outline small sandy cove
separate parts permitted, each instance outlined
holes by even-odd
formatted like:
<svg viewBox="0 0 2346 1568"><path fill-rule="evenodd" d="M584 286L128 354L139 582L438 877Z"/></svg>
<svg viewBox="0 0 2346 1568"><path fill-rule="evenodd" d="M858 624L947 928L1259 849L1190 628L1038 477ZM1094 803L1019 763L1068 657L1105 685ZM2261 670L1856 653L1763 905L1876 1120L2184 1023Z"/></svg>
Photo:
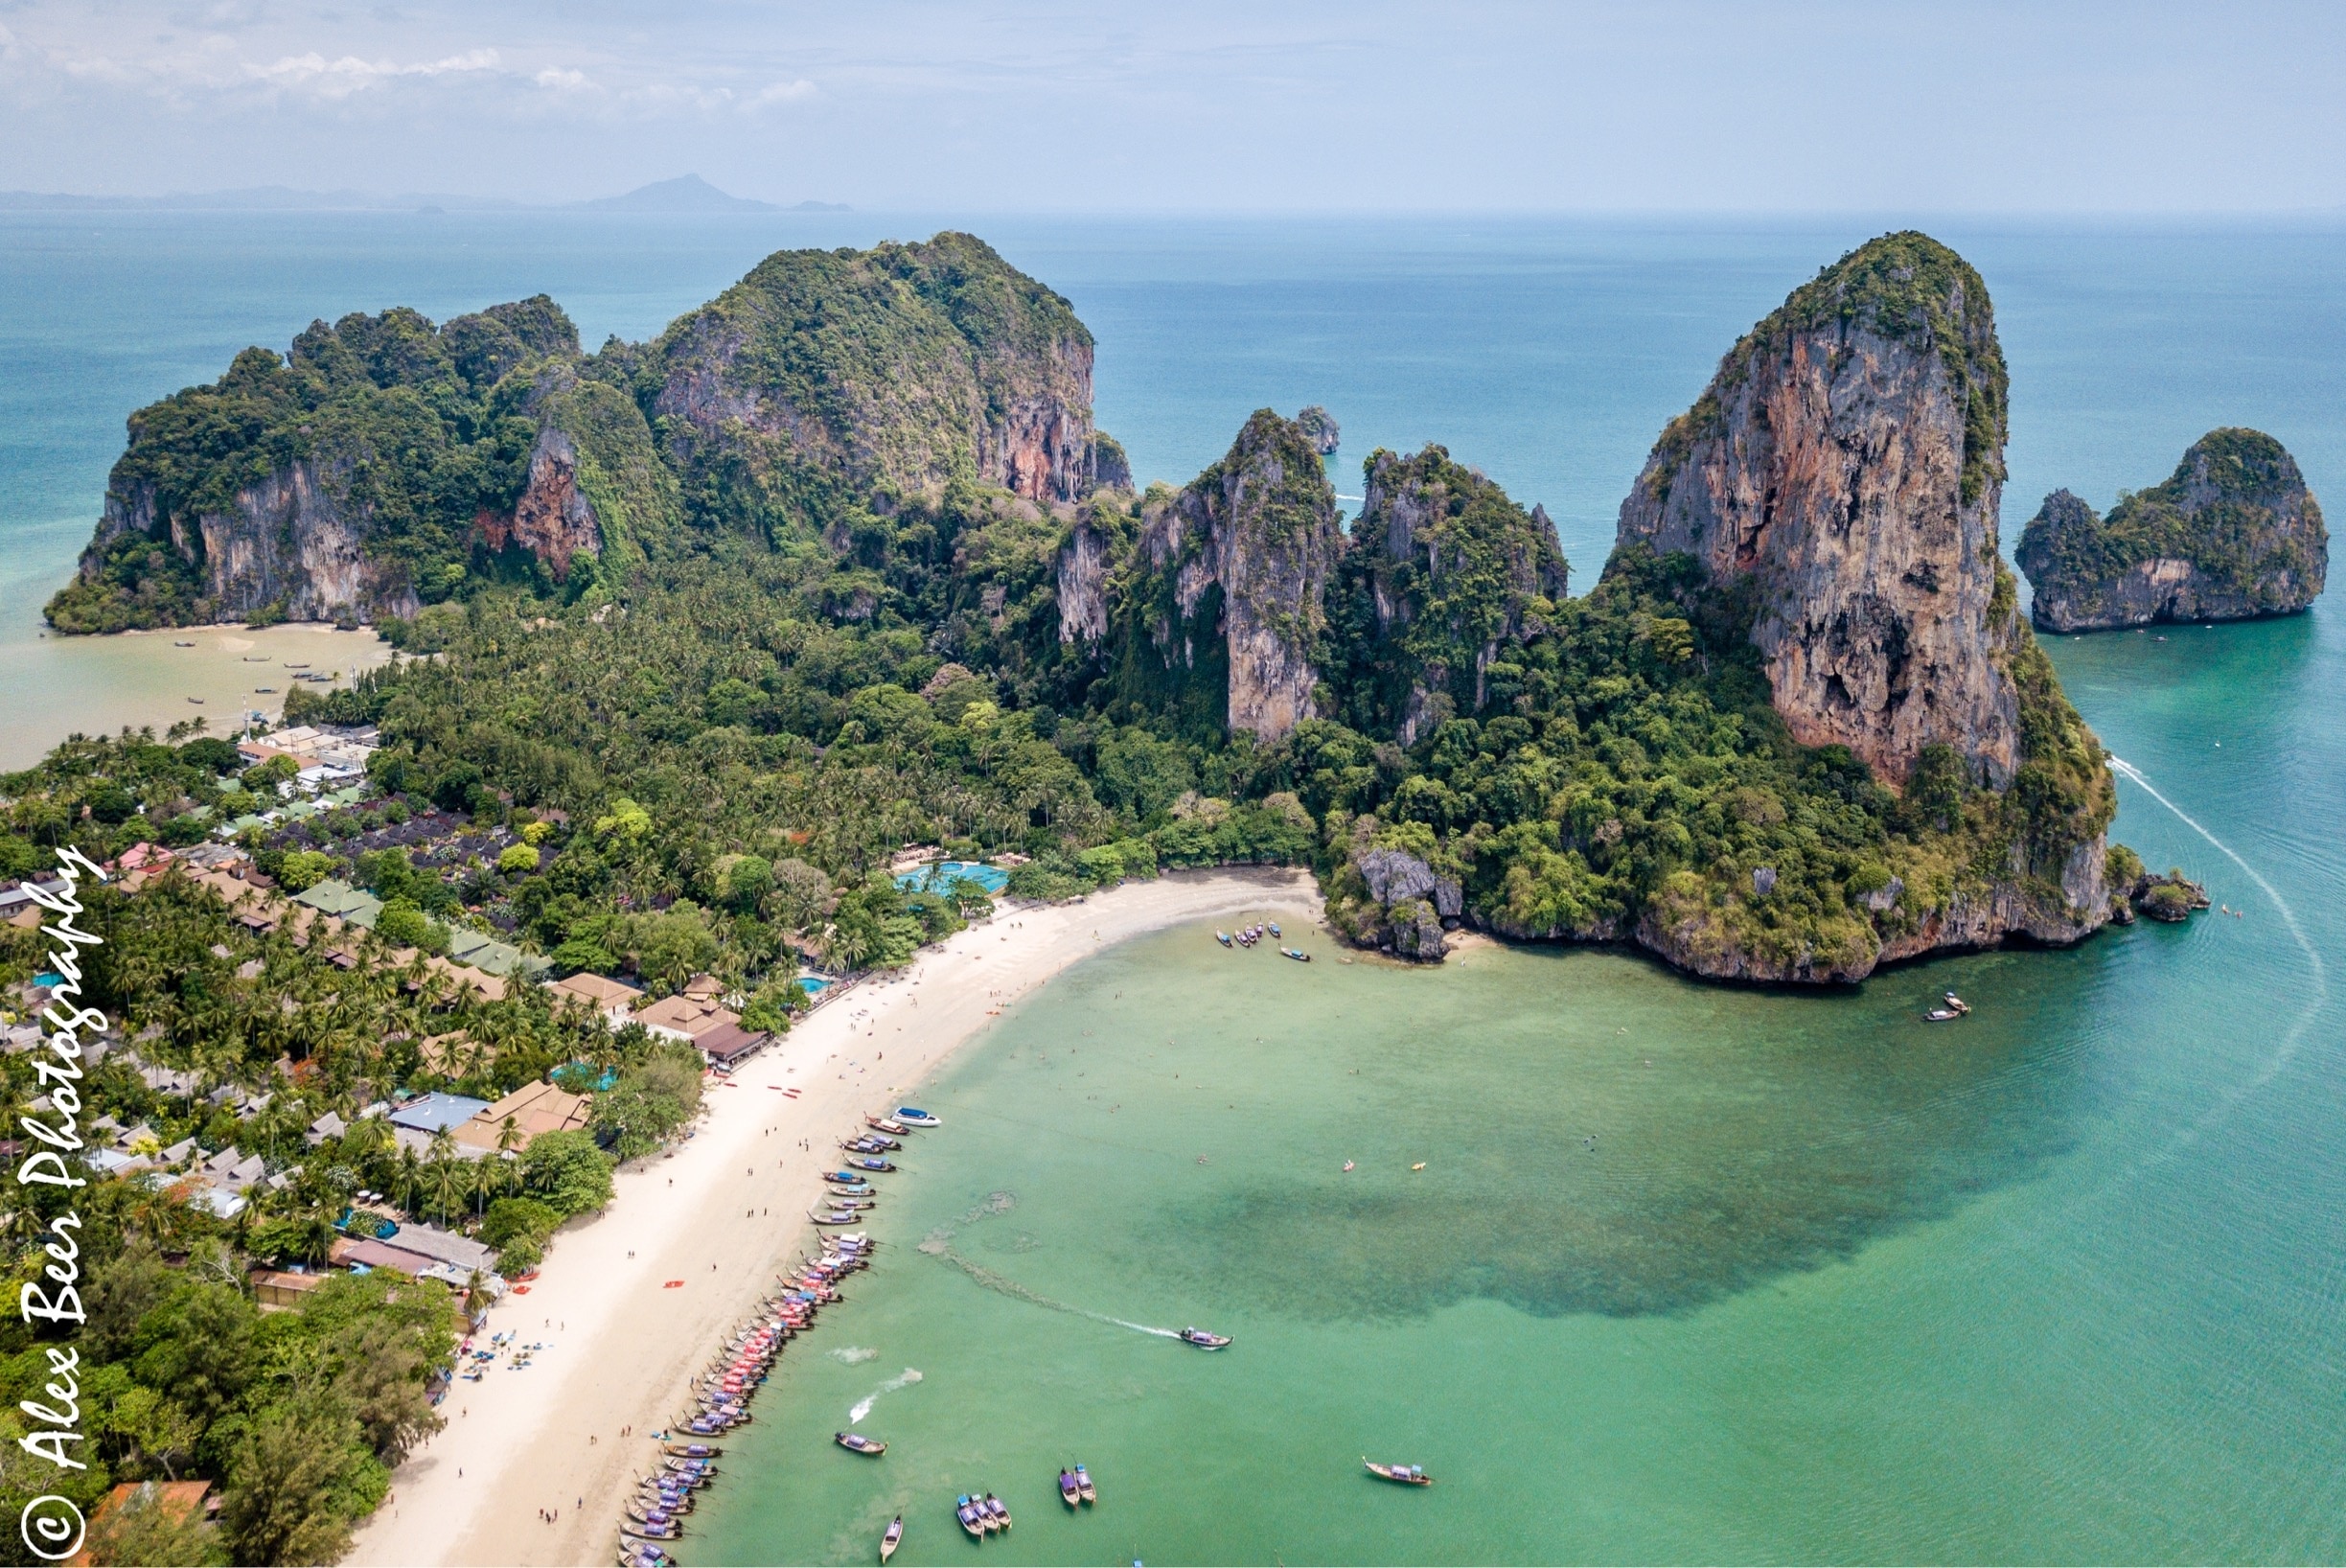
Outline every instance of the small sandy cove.
<svg viewBox="0 0 2346 1568"><path fill-rule="evenodd" d="M950 1055L1028 991L1097 949L1172 924L1262 911L1319 918L1320 897L1305 873L1265 869L1170 874L1060 907L1007 910L923 954L901 977L863 983L821 1008L719 1088L698 1135L676 1152L617 1175L614 1200L603 1213L562 1231L527 1294L511 1294L491 1312L483 1334L511 1330L549 1346L521 1372L496 1363L481 1383L457 1382L442 1408L448 1426L395 1473L391 1497L362 1528L347 1561L359 1564L590 1564L610 1561L625 1497L656 1455L650 1436L685 1407L691 1378L791 1261L813 1245L806 1215L841 1138L867 1113L908 1101ZM540 1510L560 1510L559 1524L541 1523Z"/></svg>

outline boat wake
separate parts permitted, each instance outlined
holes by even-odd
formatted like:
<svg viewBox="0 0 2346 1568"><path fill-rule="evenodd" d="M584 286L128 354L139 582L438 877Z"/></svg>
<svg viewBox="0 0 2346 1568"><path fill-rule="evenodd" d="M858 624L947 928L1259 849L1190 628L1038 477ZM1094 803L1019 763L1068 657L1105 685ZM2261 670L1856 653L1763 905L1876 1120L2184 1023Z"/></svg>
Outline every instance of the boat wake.
<svg viewBox="0 0 2346 1568"><path fill-rule="evenodd" d="M942 1247L932 1249L923 1248L959 1269L975 1282L983 1287L1029 1304L1153 1336L1178 1338L1178 1330L1134 1323L1046 1297Z"/></svg>
<svg viewBox="0 0 2346 1568"><path fill-rule="evenodd" d="M908 1368L899 1375L885 1382L850 1409L849 1418L851 1423L861 1422L870 1412L880 1397L923 1380L923 1374L916 1370Z"/></svg>
<svg viewBox="0 0 2346 1568"><path fill-rule="evenodd" d="M2176 1141L2176 1146L2193 1141L2229 1114L2242 1098L2266 1087L2288 1067L2301 1047L2311 1026L2328 1003L2326 969L2321 954L2303 930L2294 911L2283 895L2244 859L2163 794L2134 766L2112 754L2110 768L2149 795L2240 868L2272 903L2309 964L2312 984L2308 1003L2284 1037L2278 1050L2252 1078L2229 1091Z"/></svg>
<svg viewBox="0 0 2346 1568"><path fill-rule="evenodd" d="M833 1359L844 1365L855 1365L877 1358L878 1351L874 1349L851 1346L835 1348L826 1352Z"/></svg>

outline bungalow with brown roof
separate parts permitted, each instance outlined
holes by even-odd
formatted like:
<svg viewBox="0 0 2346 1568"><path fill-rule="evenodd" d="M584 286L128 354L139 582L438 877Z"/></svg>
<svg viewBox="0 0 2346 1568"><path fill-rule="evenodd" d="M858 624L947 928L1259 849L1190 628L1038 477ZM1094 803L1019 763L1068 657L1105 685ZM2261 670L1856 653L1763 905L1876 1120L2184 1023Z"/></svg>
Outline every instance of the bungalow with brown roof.
<svg viewBox="0 0 2346 1568"><path fill-rule="evenodd" d="M175 1525L198 1518L209 1520L218 1512L220 1499L210 1496L212 1483L200 1481L126 1482L116 1485L92 1511L84 1540L104 1541L110 1535L113 1520L125 1510L159 1510L162 1518ZM68 1568L86 1568L96 1560L97 1546L85 1544L67 1560Z"/></svg>
<svg viewBox="0 0 2346 1568"><path fill-rule="evenodd" d="M713 1066L730 1067L764 1046L772 1038L769 1032L748 1030L736 1020L702 1032L692 1041Z"/></svg>
<svg viewBox="0 0 2346 1568"><path fill-rule="evenodd" d="M634 1017L650 1032L688 1043L696 1042L700 1035L724 1025L739 1023L739 1017L711 999L672 996L640 1010Z"/></svg>
<svg viewBox="0 0 2346 1568"><path fill-rule="evenodd" d="M546 1081L529 1083L449 1131L452 1139L461 1144L487 1151L498 1151L509 1119L516 1135L508 1145L516 1153L525 1150L531 1141L546 1133L579 1130L587 1126L592 1103L587 1097L571 1094Z"/></svg>
<svg viewBox="0 0 2346 1568"><path fill-rule="evenodd" d="M550 984L548 988L557 998L585 1004L601 1013L610 1027L617 1028L625 1024L633 1006L642 1000L642 991L606 977L586 972L582 972Z"/></svg>

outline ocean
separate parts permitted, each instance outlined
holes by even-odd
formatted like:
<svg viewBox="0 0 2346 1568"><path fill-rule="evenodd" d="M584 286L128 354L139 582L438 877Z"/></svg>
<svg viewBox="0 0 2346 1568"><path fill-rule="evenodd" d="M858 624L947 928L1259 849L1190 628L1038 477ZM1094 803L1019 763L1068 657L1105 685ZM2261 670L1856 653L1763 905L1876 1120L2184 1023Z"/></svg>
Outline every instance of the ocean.
<svg viewBox="0 0 2346 1568"><path fill-rule="evenodd" d="M2291 620L2052 640L2069 695L2124 764L2116 836L2205 880L2220 906L2189 926L2111 932L2071 952L2003 952L1900 969L1831 996L1714 989L1617 952L1481 949L1436 972L1346 962L1320 937L1309 968L1177 929L1093 957L1009 1014L924 1094L948 1125L916 1139L875 1226L882 1260L782 1363L684 1547L688 1562L862 1560L899 1511L910 1564L967 1556L951 1497L992 1488L1020 1520L1003 1551L1023 1560L2335 1560L2346 1553L2346 1073L2338 990L2346 984L2346 633L2333 601ZM1435 440L1552 515L1582 588L1601 565L1615 509L1662 423L1692 400L1736 334L1880 222L1112 221L837 215L713 219L147 214L0 218L0 653L22 696L0 741L36 750L106 677L80 646L38 636L37 611L85 540L129 410L319 316L406 302L438 316L544 289L588 338L647 335L775 249L971 228L1069 297L1099 339L1097 411L1143 476L1181 481L1217 457L1251 408L1324 403L1344 426L1338 490L1355 496L1364 454ZM2013 377L2006 543L2056 485L2095 502L2164 478L2187 443L2216 425L2255 425L2289 446L2318 494L2346 496L2346 250L2335 228L2029 226L1967 220L1928 225L1982 270ZM1050 1482L1076 1460L1098 1476L1100 1505L1070 1518ZM1426 1465L1425 1491L1366 1480L1361 1456ZM1978 1006L1961 1026L1924 1026L1922 1005L1950 985ZM866 1399L861 1429L892 1444L876 1463L829 1443ZM1195 1324L1237 1337L1207 1355L1150 1331Z"/></svg>

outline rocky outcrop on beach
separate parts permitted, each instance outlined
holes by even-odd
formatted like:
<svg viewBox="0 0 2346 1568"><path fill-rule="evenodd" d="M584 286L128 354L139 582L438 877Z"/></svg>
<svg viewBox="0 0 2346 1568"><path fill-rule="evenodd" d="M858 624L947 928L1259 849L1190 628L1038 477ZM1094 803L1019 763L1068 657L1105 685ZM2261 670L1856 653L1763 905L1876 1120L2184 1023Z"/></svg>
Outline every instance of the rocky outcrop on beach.
<svg viewBox="0 0 2346 1568"><path fill-rule="evenodd" d="M1321 459L1299 425L1264 408L1251 417L1225 457L1175 495L1155 490L1142 506L1136 539L1112 588L1113 607L1092 594L1092 545L1080 530L1060 560L1062 637L1071 640L1089 625L1120 622L1111 654L1119 689L1135 705L1171 714L1189 726L1250 731L1261 741L1276 742L1317 712L1315 652L1325 627L1325 590L1345 540Z"/></svg>
<svg viewBox="0 0 2346 1568"><path fill-rule="evenodd" d="M1324 911L1331 930L1349 944L1416 962L1439 962L1445 955L1445 932L1458 928L1464 913L1463 891L1457 879L1441 874L1412 850L1376 842L1374 819L1364 818L1356 825L1346 853L1331 880Z"/></svg>
<svg viewBox="0 0 2346 1568"><path fill-rule="evenodd" d="M806 508L805 487L829 482L886 498L934 496L956 474L967 474L1041 504L1075 500L1100 485L1099 461L1120 459L1120 450L1095 446L1092 408L1093 341L1066 300L1014 268L974 236L949 232L918 244L884 244L870 251L787 251L774 254L716 300L674 323L648 353L652 411L668 424L671 458L687 478L720 468L754 476L760 500L781 517Z"/></svg>
<svg viewBox="0 0 2346 1568"><path fill-rule="evenodd" d="M2025 530L2015 556L2033 589L2032 618L2039 629L2064 633L2128 628L2164 622L2233 620L2302 611L2321 592L2326 581L2327 533L2320 509L2290 454L2272 437L2248 428L2220 428L2192 445L2172 475L2159 486L2124 495L2105 518L2065 488L2050 495Z"/></svg>
<svg viewBox="0 0 2346 1568"><path fill-rule="evenodd" d="M1527 512L1491 480L1454 462L1445 449L1431 444L1413 457L1380 450L1367 461L1364 507L1351 528L1340 579L1351 623L1348 716L1365 729L1394 729L1399 744L1408 748L1449 717L1484 712L1489 697L1488 675L1504 650L1548 623L1567 592L1569 569L1544 508Z"/></svg>

